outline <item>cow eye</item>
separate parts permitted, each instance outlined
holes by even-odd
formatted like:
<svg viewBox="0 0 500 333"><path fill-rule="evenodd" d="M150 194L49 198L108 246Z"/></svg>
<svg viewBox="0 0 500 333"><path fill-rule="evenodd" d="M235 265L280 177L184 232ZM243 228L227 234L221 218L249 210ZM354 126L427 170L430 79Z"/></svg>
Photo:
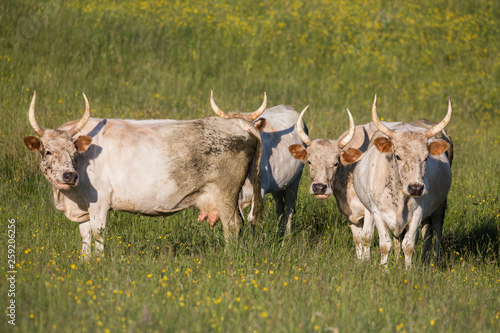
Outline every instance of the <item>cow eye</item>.
<svg viewBox="0 0 500 333"><path fill-rule="evenodd" d="M311 162L309 160L307 161L308 165L311 165Z"/></svg>
<svg viewBox="0 0 500 333"><path fill-rule="evenodd" d="M398 155L396 155L396 159L399 161L401 161L401 157Z"/></svg>
<svg viewBox="0 0 500 333"><path fill-rule="evenodd" d="M334 165L334 167L337 167L339 164L339 162L336 162Z"/></svg>
<svg viewBox="0 0 500 333"><path fill-rule="evenodd" d="M51 152L50 151L46 151L45 154L46 156L51 155Z"/></svg>

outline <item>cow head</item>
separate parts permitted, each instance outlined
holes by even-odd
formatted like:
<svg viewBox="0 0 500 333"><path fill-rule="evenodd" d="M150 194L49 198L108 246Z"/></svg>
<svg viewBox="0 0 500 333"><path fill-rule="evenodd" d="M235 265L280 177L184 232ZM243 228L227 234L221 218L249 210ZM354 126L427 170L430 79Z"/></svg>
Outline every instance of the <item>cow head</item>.
<svg viewBox="0 0 500 333"><path fill-rule="evenodd" d="M39 127L35 118L35 109L36 91L32 99L29 111L29 120L32 127L41 139L34 136L29 136L24 138L24 142L30 151L40 151L41 161L41 169L46 178L57 188L61 190L65 190L78 185L79 180L79 176L75 169L75 159L78 154L86 151L92 142L92 138L86 135L73 138L85 125L88 121L90 116L90 105L84 93L83 96L85 100L86 108L84 115L80 121L69 130L45 130Z"/></svg>
<svg viewBox="0 0 500 333"><path fill-rule="evenodd" d="M226 113L223 111L216 105L213 94L213 91L211 91L211 97L210 102L213 110L219 117L228 119L229 118L240 118L248 121L252 123L259 132L262 132L266 124L266 120L263 118L258 119L266 109L267 103L267 97L265 92L264 95L264 99L262 104L260 108L255 111L251 113Z"/></svg>
<svg viewBox="0 0 500 333"><path fill-rule="evenodd" d="M355 126L352 116L348 110L350 125L347 135L338 140L323 140L319 139L315 140L310 139L303 129L302 124L303 113L307 110L308 106L306 106L299 116L296 126L297 132L301 139L308 147L298 144L294 144L289 147L289 151L293 157L309 164L311 181L310 194L314 194L317 198L324 199L328 198L333 192L332 187L335 176L340 163L346 165L356 162L362 154L360 150L352 148L344 149L354 136Z"/></svg>
<svg viewBox="0 0 500 333"><path fill-rule="evenodd" d="M403 131L391 130L380 122L376 110L377 96L375 96L372 111L372 119L378 130L387 136L375 138L373 144L380 152L391 154L391 160L396 166L400 182L402 186L402 191L405 196L411 196L415 197L427 194L427 190L424 183L425 167L427 159L429 155L438 156L443 153L449 148L449 144L445 141L440 139L429 142L429 139L444 129L451 119L452 109L450 97L448 100L448 112L444 119L438 124L424 132Z"/></svg>

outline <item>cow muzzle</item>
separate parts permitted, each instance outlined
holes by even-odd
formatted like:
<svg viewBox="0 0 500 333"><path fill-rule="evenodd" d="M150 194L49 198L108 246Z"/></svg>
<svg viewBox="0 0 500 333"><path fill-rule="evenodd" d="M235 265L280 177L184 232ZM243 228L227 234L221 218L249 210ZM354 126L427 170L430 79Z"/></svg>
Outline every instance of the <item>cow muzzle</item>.
<svg viewBox="0 0 500 333"><path fill-rule="evenodd" d="M311 185L311 191L317 198L322 199L326 199L331 195L330 191L326 191L328 190L328 186L325 184L317 183L315 183Z"/></svg>
<svg viewBox="0 0 500 333"><path fill-rule="evenodd" d="M422 184L410 184L409 186L408 184L407 191L409 196L416 197L421 196L425 194L425 186Z"/></svg>
<svg viewBox="0 0 500 333"><path fill-rule="evenodd" d="M55 185L58 189L64 190L68 189L73 186L77 186L78 184L79 177L77 172L64 172L62 176L63 183L56 182Z"/></svg>

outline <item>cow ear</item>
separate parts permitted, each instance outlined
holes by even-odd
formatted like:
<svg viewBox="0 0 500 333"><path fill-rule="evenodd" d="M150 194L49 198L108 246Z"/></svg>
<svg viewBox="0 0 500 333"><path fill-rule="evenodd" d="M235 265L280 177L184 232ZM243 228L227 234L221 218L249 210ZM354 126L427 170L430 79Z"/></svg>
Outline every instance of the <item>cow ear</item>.
<svg viewBox="0 0 500 333"><path fill-rule="evenodd" d="M28 136L23 139L23 140L25 144L30 151L40 151L41 149L41 143L39 139L33 136Z"/></svg>
<svg viewBox="0 0 500 333"><path fill-rule="evenodd" d="M440 155L446 151L450 146L446 141L440 139L432 142L428 145L428 148L431 155L436 156Z"/></svg>
<svg viewBox="0 0 500 333"><path fill-rule="evenodd" d="M350 148L348 149L342 153L341 158L341 160L342 164L346 165L351 164L358 161L362 154L362 152L358 149L352 148Z"/></svg>
<svg viewBox="0 0 500 333"><path fill-rule="evenodd" d="M385 137L380 137L376 139L375 139L373 143L378 150L383 153L388 153L393 151L393 146L392 141Z"/></svg>
<svg viewBox="0 0 500 333"><path fill-rule="evenodd" d="M84 135L82 136L80 136L76 139L75 139L74 143L77 148L79 153L85 152L89 147L91 145L92 139L91 137Z"/></svg>
<svg viewBox="0 0 500 333"><path fill-rule="evenodd" d="M289 147L289 151L294 158L302 161L305 162L307 161L307 157L308 153L306 148L300 144L294 144L290 146Z"/></svg>
<svg viewBox="0 0 500 333"><path fill-rule="evenodd" d="M258 131L261 132L263 131L266 125L266 119L262 118L258 119L253 123L253 124Z"/></svg>

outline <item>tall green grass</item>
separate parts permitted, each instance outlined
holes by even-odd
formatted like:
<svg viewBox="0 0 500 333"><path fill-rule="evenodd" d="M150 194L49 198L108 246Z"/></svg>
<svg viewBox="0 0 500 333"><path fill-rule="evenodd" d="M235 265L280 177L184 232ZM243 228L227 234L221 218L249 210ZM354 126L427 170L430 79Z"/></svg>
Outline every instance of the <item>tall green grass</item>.
<svg viewBox="0 0 500 333"><path fill-rule="evenodd" d="M215 3L200 1L65 1L6 1L0 2L0 166L1 268L7 272L7 219L16 219L17 243L16 327L8 326L6 315L1 321L2 329L30 332L242 331L274 332L333 331L496 331L500 329L499 207L499 44L499 3L494 1L422 1L417 4L352 1L219 1ZM402 259L392 256L388 268L379 267L378 244L374 244L371 262L356 262L349 226L332 199L320 202L308 194L308 169L302 180L291 239L283 245L276 237L277 223L272 200L267 199L263 232L254 235L246 225L237 250L224 251L222 230L196 221L197 212L189 209L163 220L113 212L109 212L104 256L84 263L78 259L81 242L77 226L54 209L50 187L39 169L38 158L24 147L22 137L33 134L26 117L33 90L37 91L37 119L43 128L55 128L82 115L84 105L81 91L89 97L93 117L146 119L151 118L189 119L213 115L209 103L210 88L222 110L252 111L259 106L266 90L270 105L287 104L299 110L310 104L306 120L312 138L337 138L347 127L346 107L350 109L357 124L369 122L371 101L378 93L380 118L393 121L441 120L446 111L446 96L452 97L454 113L447 128L455 143L454 174L442 245L443 263L423 267L417 257L413 270L404 272ZM7 280L0 279L0 296L3 309L7 303Z"/></svg>

